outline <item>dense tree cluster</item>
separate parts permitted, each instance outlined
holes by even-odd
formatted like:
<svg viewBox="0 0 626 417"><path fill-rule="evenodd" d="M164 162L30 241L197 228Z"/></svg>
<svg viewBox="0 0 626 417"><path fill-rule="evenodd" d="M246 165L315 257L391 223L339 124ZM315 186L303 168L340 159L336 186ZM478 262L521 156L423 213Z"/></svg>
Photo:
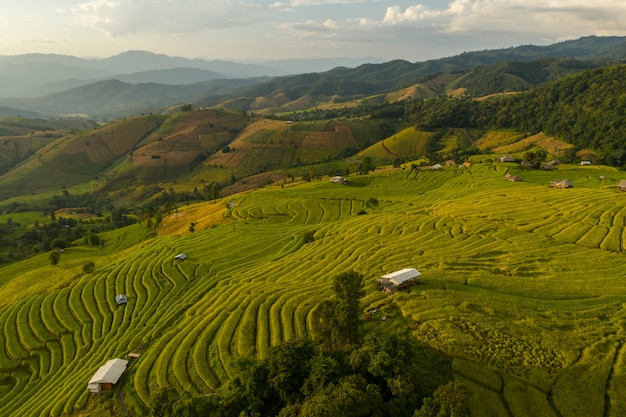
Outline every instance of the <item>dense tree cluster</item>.
<svg viewBox="0 0 626 417"><path fill-rule="evenodd" d="M13 262L55 249L63 249L74 244L83 244L93 247L102 245L103 241L99 237L98 233L126 226L136 222L135 217L130 215L125 208L113 208L110 214L98 220L88 221L78 220L73 218L57 217L51 212L49 221L36 221L31 225L24 225L9 218L5 223L0 223L0 263Z"/></svg>
<svg viewBox="0 0 626 417"><path fill-rule="evenodd" d="M52 222L41 223L36 222L30 227L26 227L17 222L12 221L10 218L4 223L0 224L0 262L9 262L27 258L34 255L54 249L63 249L72 242L85 236L87 229L76 220L60 217Z"/></svg>

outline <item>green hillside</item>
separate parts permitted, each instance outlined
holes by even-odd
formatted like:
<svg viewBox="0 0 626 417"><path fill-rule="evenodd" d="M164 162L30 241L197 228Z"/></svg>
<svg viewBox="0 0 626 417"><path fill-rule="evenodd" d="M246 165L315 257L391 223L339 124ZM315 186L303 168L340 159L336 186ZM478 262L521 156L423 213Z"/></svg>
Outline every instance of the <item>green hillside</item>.
<svg viewBox="0 0 626 417"><path fill-rule="evenodd" d="M270 187L201 206L181 207L162 223L177 234L165 234L140 242L145 223L106 236L104 249L73 246L63 253L58 267L51 266L46 254L0 269L0 370L1 416L78 415L91 408L89 415L109 415L119 409L119 395L94 398L87 389L87 381L107 359L140 352L118 388L131 415L147 415L151 397L159 387L172 387L193 395L207 395L235 375L237 358L248 355L265 357L272 346L309 335L312 310L331 294L330 278L351 268L367 279L361 311L378 310L369 323L384 331L388 320L401 319L415 344L421 342L444 353L452 360L455 378L470 388L472 416L620 416L626 412L623 393L626 388L624 333L626 287L622 284L626 245L624 194L615 190L621 174L609 167L560 166L557 172L524 170L516 164L484 163L463 169L448 167L438 171L395 171L348 177L347 186L320 180L289 187ZM422 284L391 296L379 291L373 279L406 266L422 271ZM552 189L548 182L566 177L574 183L573 189ZM113 297L121 292L129 296L128 305L117 306ZM524 182L507 182L503 176L508 173L524 176ZM80 267L90 261L95 263L95 272L84 275ZM179 252L189 255L184 262L173 260ZM375 208L365 202L371 197L380 202ZM217 223L216 206L223 212ZM195 233L186 229L193 221Z"/></svg>
<svg viewBox="0 0 626 417"><path fill-rule="evenodd" d="M251 176L274 170L274 178L284 178L288 169L303 171L305 166L340 160L379 141L394 131L396 122L389 123L387 118L362 118L349 121L338 119L287 122L248 116L240 112L213 109L181 112L168 115L137 116L106 124L94 129L72 133L59 131L53 138L31 136L18 139L5 139L7 149L13 150L23 145L26 159L0 178L0 195L3 205L15 204L24 205L30 210L49 210L48 201L68 193L64 207L95 206L102 209L111 205L134 206L157 199L163 190L171 189L178 193L177 202L207 199L207 188L216 183L221 190L237 181L247 181L246 186L266 185L267 178L258 183Z"/></svg>

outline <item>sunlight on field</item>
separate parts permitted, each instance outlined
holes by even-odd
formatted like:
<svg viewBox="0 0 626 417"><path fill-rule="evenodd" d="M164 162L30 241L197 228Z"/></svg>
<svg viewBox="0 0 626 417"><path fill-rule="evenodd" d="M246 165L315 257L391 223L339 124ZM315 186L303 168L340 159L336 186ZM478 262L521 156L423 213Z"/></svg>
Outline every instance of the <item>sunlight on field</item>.
<svg viewBox="0 0 626 417"><path fill-rule="evenodd" d="M0 386L2 415L63 415L85 406L90 398L86 382L105 360L135 351L142 353L133 363L122 389L135 415L146 415L151 395L157 387L175 386L195 394L207 394L233 376L237 357L251 353L263 358L273 345L308 335L311 310L329 296L331 277L352 268L366 277L366 293L362 309L398 307L412 337L452 357L454 373L472 389L472 416L619 416L626 408L622 397L626 386L624 334L626 287L622 274L626 265L625 194L615 192L620 173L610 168L561 166L558 172L525 171L516 164L478 163L469 168L445 167L439 171L393 171L349 177L346 186L321 180L284 188L273 187L236 195L224 201L181 207L164 220L157 238L148 239L144 224L106 236L104 249L70 248L58 267L51 267L44 255L0 269L0 324ZM379 290L373 279L406 266L420 269L423 283L389 297ZM548 181L567 177L575 184L573 189L553 189ZM96 263L95 273L82 275L79 267L90 259ZM523 174L525 182L512 183L503 179L506 172ZM114 295L127 294L128 305L116 306ZM183 261L173 258L181 252L189 257ZM376 207L365 202L375 197ZM599 181L600 174L612 180ZM382 320L371 325L386 326Z"/></svg>

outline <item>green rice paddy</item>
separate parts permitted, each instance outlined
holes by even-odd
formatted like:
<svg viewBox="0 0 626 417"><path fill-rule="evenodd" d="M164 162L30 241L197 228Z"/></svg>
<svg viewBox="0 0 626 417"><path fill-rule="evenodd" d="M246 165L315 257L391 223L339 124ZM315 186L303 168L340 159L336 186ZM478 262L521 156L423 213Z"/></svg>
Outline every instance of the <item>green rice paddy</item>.
<svg viewBox="0 0 626 417"><path fill-rule="evenodd" d="M439 171L410 172L402 170L348 178L347 186L319 180L287 188L270 187L229 198L231 223L218 226L198 224L195 233L145 240L129 251L123 243L109 239L121 252L68 248L56 269L42 256L0 270L0 295L6 300L0 307L0 416L58 416L85 409L91 397L86 383L106 360L138 351L120 388L133 415L146 415L151 392L169 385L194 394L207 394L234 375L236 358L246 355L265 356L273 345L308 335L310 314L318 303L330 297L332 277L351 268L367 277L363 310L378 308L373 324L385 327L384 313L399 310L414 338L452 357L455 377L471 389L472 416L622 416L626 410L626 278L626 194L616 190L621 174L611 168L563 166L556 172L526 171L513 164L483 163L467 168L447 167ZM416 267L422 274L422 284L389 297L377 289L374 278L404 267ZM569 178L575 185L572 189L551 189L549 180ZM84 276L77 272L87 259L96 262L96 272ZM514 184L503 179L506 172L523 176L526 181ZM121 292L129 296L128 305L117 306L113 297ZM364 201L372 197L380 202L376 208L368 208ZM189 255L186 261L173 260L179 252ZM21 281L33 289L17 293Z"/></svg>

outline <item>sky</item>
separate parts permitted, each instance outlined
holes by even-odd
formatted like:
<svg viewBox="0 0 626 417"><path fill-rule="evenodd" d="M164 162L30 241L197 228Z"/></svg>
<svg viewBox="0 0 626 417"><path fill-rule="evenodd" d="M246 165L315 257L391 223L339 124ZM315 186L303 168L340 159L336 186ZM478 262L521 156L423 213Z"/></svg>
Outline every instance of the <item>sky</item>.
<svg viewBox="0 0 626 417"><path fill-rule="evenodd" d="M180 57L242 61L260 61L291 58L374 58L383 60L400 59L416 62L455 55L464 52L532 44L545 45L589 35L606 36L626 36L626 1L622 0L378 0L20 0L4 0L0 12L0 55L16 55L28 53L49 53L89 57L107 57L131 50L142 50Z"/></svg>

